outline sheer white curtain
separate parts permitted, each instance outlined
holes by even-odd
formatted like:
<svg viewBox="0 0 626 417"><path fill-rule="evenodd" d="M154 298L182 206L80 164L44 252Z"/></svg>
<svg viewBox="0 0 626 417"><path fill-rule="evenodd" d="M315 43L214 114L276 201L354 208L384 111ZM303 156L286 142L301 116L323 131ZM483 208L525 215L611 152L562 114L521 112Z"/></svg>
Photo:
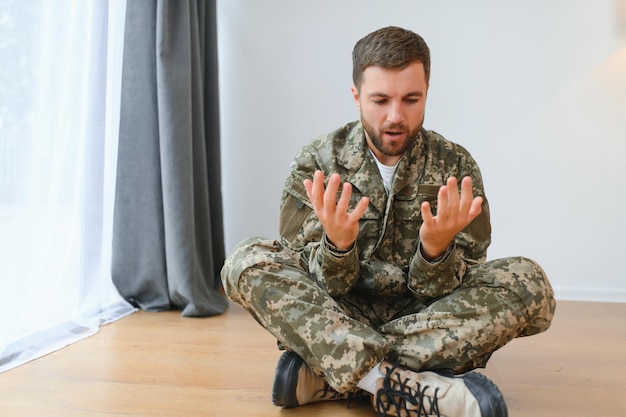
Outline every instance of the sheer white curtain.
<svg viewBox="0 0 626 417"><path fill-rule="evenodd" d="M11 368L95 333L99 326L134 311L117 293L110 278L111 229L117 143L125 0L28 0L3 0L0 4L0 318L0 372Z"/></svg>

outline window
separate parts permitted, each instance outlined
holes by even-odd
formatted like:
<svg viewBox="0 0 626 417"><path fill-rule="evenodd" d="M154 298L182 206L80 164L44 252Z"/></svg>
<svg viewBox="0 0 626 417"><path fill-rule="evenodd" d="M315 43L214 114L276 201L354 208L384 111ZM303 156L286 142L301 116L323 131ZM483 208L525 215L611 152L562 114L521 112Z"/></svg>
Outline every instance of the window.
<svg viewBox="0 0 626 417"><path fill-rule="evenodd" d="M110 240L114 188L123 38L124 1L92 1L0 0L0 175L0 315L4 318L0 330L0 372L96 332L98 325L133 311L117 294L110 277Z"/></svg>

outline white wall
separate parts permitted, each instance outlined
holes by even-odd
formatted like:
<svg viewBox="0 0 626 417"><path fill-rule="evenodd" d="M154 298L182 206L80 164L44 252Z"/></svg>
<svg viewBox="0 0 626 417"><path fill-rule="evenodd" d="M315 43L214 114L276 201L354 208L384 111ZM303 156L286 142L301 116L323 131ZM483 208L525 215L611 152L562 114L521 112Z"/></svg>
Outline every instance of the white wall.
<svg viewBox="0 0 626 417"><path fill-rule="evenodd" d="M481 166L492 211L493 241L489 258L520 254L534 258L544 266L560 299L626 301L626 262L622 259L626 232L625 196L626 124L626 52L624 0L568 0L509 2L478 0L467 2L411 0L387 2L373 0L311 1L273 0L219 0L218 5L223 182L226 248L229 253L237 242L250 235L277 237L279 199L291 160L301 146L316 136L359 117L350 97L352 47L359 38L382 26L399 25L420 33L430 45L433 63L425 126L468 148Z"/></svg>

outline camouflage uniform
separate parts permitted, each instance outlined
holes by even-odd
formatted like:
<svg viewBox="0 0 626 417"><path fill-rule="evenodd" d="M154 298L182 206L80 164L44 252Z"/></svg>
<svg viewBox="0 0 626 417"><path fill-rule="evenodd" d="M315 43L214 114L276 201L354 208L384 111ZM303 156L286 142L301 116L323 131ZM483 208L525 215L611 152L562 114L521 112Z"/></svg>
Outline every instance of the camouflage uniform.
<svg viewBox="0 0 626 417"><path fill-rule="evenodd" d="M338 392L351 391L362 377L378 362L386 358L414 371L447 368L459 373L484 366L492 353L515 337L536 334L549 328L555 307L552 289L541 267L531 260L520 257L486 261L486 251L490 241L489 210L478 165L464 148L424 129L400 160L389 195L385 190L377 165L367 147L361 122L353 122L308 144L295 158L282 195L280 219L280 240L251 238L241 242L227 260L222 271L222 278L227 295L250 312L260 324L278 339L279 343L297 353ZM450 176L472 176L475 196L483 196L483 211L453 242L444 255L429 263L419 253L419 229L422 222L420 204L428 200L435 211L438 190ZM360 221L360 231L355 246L345 253L330 245L306 195L302 180L313 177L315 169L321 169L326 177L335 172L353 185L351 210L363 195L369 197L370 204Z"/></svg>

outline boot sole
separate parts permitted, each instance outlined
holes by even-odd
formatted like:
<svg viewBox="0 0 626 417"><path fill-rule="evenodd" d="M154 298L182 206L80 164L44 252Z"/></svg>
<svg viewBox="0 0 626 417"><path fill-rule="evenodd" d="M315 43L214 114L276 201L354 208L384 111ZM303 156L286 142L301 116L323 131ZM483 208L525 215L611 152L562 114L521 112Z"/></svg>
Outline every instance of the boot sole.
<svg viewBox="0 0 626 417"><path fill-rule="evenodd" d="M286 351L280 358L277 364L272 391L272 401L275 406L288 408L298 406L296 395L296 389L298 377L298 372L304 361L294 351Z"/></svg>
<svg viewBox="0 0 626 417"><path fill-rule="evenodd" d="M508 412L506 403L501 392L493 382L485 376L479 373L472 372L464 375L463 379L468 389L474 396L477 400L481 411L481 416L486 417L508 417Z"/></svg>

